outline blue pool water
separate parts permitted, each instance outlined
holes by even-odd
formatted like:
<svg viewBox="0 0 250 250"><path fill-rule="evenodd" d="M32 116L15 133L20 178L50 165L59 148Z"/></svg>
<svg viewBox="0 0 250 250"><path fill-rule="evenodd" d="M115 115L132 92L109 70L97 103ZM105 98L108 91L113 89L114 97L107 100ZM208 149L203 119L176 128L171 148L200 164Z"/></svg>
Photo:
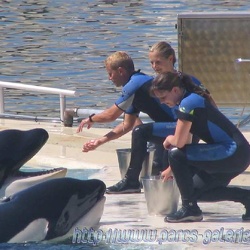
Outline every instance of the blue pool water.
<svg viewBox="0 0 250 250"><path fill-rule="evenodd" d="M100 170L98 169L67 169L67 177L75 178L77 179L84 180L88 179L92 175L98 172ZM37 168L26 166L24 166L20 169L23 171L33 172L38 171L45 170L49 170L52 168L44 167Z"/></svg>
<svg viewBox="0 0 250 250"><path fill-rule="evenodd" d="M123 244L117 245L119 244L110 245L100 244L102 245L95 246L80 244L82 245L76 245L68 243L69 244L59 244L61 245L55 244L32 244L26 243L28 244L0 244L0 249L19 250L34 250L32 249L41 250L73 250L71 249L78 250L85 250L92 249L92 248L97 250L142 250L140 249L147 250L153 250L157 249L162 250L171 250L173 249L173 245L167 245L169 246L164 245L160 246L141 244ZM174 245L175 249L183 249L181 250L188 249L188 248L184 246L176 248L176 244Z"/></svg>
<svg viewBox="0 0 250 250"><path fill-rule="evenodd" d="M149 46L158 41L168 40L176 51L178 50L176 25L177 21L177 14L185 12L210 11L250 11L250 2L245 0L234 0L230 1L218 0L199 1L195 0L130 0L108 0L92 1L82 0L66 1L42 0L38 1L30 0L16 0L14 1L1 1L0 25L1 29L0 81L18 82L26 84L32 84L40 86L62 88L73 90L77 89L81 96L67 98L67 107L76 107L96 109L103 109L113 104L120 90L115 88L108 78L103 62L110 53L119 50L125 50L133 57L136 67L149 74L153 74L147 55ZM6 90L6 113L39 116L59 117L59 99L57 95L48 95L11 90Z"/></svg>

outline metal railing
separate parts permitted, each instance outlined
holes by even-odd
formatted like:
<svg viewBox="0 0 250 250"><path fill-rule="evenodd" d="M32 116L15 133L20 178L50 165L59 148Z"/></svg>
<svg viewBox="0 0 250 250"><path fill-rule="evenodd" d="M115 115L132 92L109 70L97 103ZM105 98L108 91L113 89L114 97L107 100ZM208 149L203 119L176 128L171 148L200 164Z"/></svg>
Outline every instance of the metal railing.
<svg viewBox="0 0 250 250"><path fill-rule="evenodd" d="M250 62L250 59L237 58L235 61L237 63L239 63Z"/></svg>
<svg viewBox="0 0 250 250"><path fill-rule="evenodd" d="M103 109L89 109L76 108L72 109L66 109L66 111L64 113L64 117L63 122L64 120L64 126L71 127L72 127L74 122L80 123L82 119L83 119L94 113L94 114L98 114L104 111ZM152 121L148 115L148 114L141 112L139 118L144 122L152 122ZM122 121L124 118L124 114L123 114L117 118L116 121Z"/></svg>
<svg viewBox="0 0 250 250"><path fill-rule="evenodd" d="M28 91L44 93L51 94L55 94L59 95L60 101L60 118L62 122L64 118L64 112L66 108L66 96L79 96L78 92L77 91L61 89L58 88L46 87L17 83L6 82L0 81L0 113L4 115L5 111L4 88L12 89L16 89Z"/></svg>

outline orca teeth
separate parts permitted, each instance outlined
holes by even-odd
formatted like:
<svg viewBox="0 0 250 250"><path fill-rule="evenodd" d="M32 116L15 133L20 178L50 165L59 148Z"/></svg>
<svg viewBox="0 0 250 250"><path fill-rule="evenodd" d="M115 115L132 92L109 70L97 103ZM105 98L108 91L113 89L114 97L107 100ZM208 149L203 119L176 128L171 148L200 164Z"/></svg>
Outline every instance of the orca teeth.
<svg viewBox="0 0 250 250"><path fill-rule="evenodd" d="M33 172L32 170L31 172L21 171L20 170L15 173L14 176L17 177L32 177L44 175L49 174L56 172L59 172L63 170L66 170L66 168L62 168L62 167L60 168L54 168L49 170L35 171Z"/></svg>

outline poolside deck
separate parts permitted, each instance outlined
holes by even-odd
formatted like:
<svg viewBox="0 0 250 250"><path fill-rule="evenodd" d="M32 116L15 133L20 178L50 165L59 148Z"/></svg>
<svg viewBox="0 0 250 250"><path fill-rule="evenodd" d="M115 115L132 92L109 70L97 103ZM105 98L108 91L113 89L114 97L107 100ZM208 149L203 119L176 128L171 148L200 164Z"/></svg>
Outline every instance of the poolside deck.
<svg viewBox="0 0 250 250"><path fill-rule="evenodd" d="M201 249L231 249L237 247L249 249L250 241L250 223L242 222L241 216L244 211L243 206L237 203L228 202L208 203L201 203L200 206L204 214L204 221L197 223L181 223L177 224L165 223L162 216L149 216L148 213L144 193L136 194L106 195L106 202L103 216L102 216L99 229L104 232L109 231L111 239L107 235L102 239L105 244L114 243L121 244L117 235L120 230L139 230L139 232L146 232L157 233L157 238L151 237L152 241L146 244L164 244L164 249L190 249L194 248ZM110 129L103 129L93 128L89 130L85 129L81 134L76 134L76 127L69 128L60 124L44 123L29 121L6 120L2 119L0 122L0 129L29 129L37 127L45 128L49 132L50 138L46 144L26 165L34 167L66 167L70 169L95 169L97 168L101 170L90 178L102 179L108 187L120 180L120 176L115 148L126 148L130 147L130 133L112 142L108 143L89 153L82 153L81 150L83 143L88 140L105 134ZM233 180L231 184L250 187L250 167L246 172ZM250 132L246 132L245 135L250 142ZM135 240L131 235L130 243Z"/></svg>

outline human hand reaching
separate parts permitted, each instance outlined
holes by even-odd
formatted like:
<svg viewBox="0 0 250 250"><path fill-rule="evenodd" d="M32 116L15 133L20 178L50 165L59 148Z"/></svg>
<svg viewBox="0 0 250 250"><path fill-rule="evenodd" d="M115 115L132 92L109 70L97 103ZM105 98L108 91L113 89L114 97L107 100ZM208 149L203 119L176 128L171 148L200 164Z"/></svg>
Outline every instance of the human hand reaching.
<svg viewBox="0 0 250 250"><path fill-rule="evenodd" d="M167 181L168 180L173 179L173 174L170 166L168 166L167 169L164 170L161 174L161 178L163 182Z"/></svg>
<svg viewBox="0 0 250 250"><path fill-rule="evenodd" d="M82 152L87 152L95 150L97 147L101 145L101 144L100 140L96 139L93 139L89 141L84 144L83 147Z"/></svg>
<svg viewBox="0 0 250 250"><path fill-rule="evenodd" d="M87 125L87 129L90 129L92 127L93 123L94 122L91 122L89 118L85 118L87 119L83 119L78 127L77 132L77 133L82 132L84 126Z"/></svg>

